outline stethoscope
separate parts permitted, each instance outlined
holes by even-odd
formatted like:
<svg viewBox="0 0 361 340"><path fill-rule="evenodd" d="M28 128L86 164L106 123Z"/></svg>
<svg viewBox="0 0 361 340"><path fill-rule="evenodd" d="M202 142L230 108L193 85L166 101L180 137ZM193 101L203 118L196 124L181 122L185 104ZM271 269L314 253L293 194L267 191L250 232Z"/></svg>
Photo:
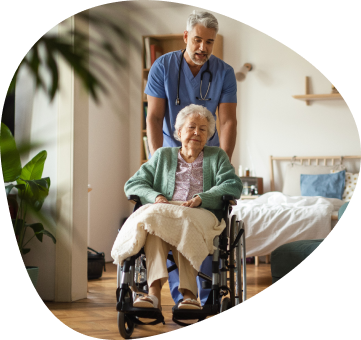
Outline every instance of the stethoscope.
<svg viewBox="0 0 361 340"><path fill-rule="evenodd" d="M210 98L206 98L208 94L212 80L213 75L209 69L209 59L207 62L207 68L201 74L200 93L200 98L198 97L195 98L198 100L208 101L212 99ZM181 67L184 56L184 54L186 50L184 49L182 53L181 59L179 65L178 79L177 90L177 98L175 104L176 105L180 105L179 93L180 79ZM205 95L203 98L202 91L202 82L204 73L209 73L209 82L207 90Z"/></svg>

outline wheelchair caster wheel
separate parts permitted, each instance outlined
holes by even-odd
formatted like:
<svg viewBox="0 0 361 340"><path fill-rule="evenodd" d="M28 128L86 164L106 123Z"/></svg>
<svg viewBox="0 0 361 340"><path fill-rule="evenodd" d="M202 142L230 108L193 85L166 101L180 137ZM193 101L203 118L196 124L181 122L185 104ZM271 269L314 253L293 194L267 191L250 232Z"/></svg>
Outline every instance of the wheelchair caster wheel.
<svg viewBox="0 0 361 340"><path fill-rule="evenodd" d="M118 312L118 327L120 335L125 339L129 339L131 336L134 330L135 324L127 318L127 316L122 312Z"/></svg>
<svg viewBox="0 0 361 340"><path fill-rule="evenodd" d="M223 299L221 303L220 310L221 313L231 308L231 302L230 298L227 297Z"/></svg>

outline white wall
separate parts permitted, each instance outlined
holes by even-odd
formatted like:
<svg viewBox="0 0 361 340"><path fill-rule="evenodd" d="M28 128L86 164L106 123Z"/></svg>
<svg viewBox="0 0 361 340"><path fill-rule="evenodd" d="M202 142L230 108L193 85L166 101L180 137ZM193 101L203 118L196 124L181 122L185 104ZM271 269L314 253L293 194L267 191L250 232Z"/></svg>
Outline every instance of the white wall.
<svg viewBox="0 0 361 340"><path fill-rule="evenodd" d="M316 94L323 93L331 93L331 83L320 72L304 59L290 49L264 34L246 25L239 24L241 28L239 36L239 41L242 60L250 62L254 65L254 69L248 75L246 81L238 85L238 118L240 122L236 156L242 165L255 168L257 175L264 178L265 189L269 191L269 156L284 156L357 155L361 154L359 136L352 114L344 101L314 101L309 107L302 101L294 99L291 95L304 94L305 88L305 76L309 76L311 80L311 92ZM275 190L282 190L277 185Z"/></svg>
<svg viewBox="0 0 361 340"><path fill-rule="evenodd" d="M104 70L101 76L109 90L108 94L102 95L97 103L90 99L89 106L89 183L92 188L90 192L88 246L100 252L104 252L106 261L112 261L110 251L116 237L118 229L122 220L129 215L129 204L124 194L124 185L129 177L129 154L131 150L129 143L130 136L129 129L129 119L131 115L129 108L129 79L128 74L129 70L126 66L115 69L111 64L101 63ZM120 24L127 34L127 18L126 13L114 13L109 6L101 6L90 10L90 15L104 15ZM128 61L128 43L113 37L117 44L119 54ZM90 29L91 40L99 38L99 31L91 24ZM98 61L97 56L91 54L90 61L91 66Z"/></svg>

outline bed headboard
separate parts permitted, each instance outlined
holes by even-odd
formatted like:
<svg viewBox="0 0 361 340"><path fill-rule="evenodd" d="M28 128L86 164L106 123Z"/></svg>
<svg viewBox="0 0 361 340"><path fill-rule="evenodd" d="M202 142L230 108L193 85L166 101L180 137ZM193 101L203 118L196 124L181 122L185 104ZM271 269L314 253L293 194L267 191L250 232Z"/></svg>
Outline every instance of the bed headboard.
<svg viewBox="0 0 361 340"><path fill-rule="evenodd" d="M298 162L302 165L303 164L313 165L311 164L318 165L332 165L343 164L347 160L361 160L361 156L306 156L298 157L300 156L286 157L278 157L270 156L270 190L275 191L274 165L274 161L278 161ZM358 166L358 172L360 169Z"/></svg>

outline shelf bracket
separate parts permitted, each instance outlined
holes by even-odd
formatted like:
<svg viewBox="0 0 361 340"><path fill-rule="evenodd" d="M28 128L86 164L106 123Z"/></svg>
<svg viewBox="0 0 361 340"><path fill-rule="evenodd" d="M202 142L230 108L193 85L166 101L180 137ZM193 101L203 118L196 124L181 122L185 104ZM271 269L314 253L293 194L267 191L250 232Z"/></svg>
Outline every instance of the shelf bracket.
<svg viewBox="0 0 361 340"><path fill-rule="evenodd" d="M306 95L310 94L309 85L309 78L307 75L305 78L305 93ZM307 106L311 105L310 104L310 101L308 100L305 101Z"/></svg>

